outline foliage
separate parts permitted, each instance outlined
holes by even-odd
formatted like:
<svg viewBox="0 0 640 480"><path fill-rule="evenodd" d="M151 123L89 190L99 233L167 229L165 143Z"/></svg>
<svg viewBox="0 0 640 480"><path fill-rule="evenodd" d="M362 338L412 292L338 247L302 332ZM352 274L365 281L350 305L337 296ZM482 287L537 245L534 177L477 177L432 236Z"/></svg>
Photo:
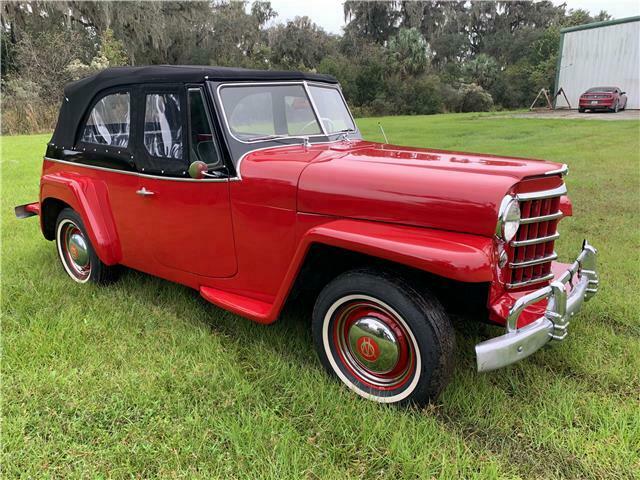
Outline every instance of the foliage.
<svg viewBox="0 0 640 480"><path fill-rule="evenodd" d="M493 106L493 100L491 94L485 91L481 86L472 83L470 84L463 84L460 88L460 112L481 112L490 111Z"/></svg>
<svg viewBox="0 0 640 480"><path fill-rule="evenodd" d="M565 5L554 5L549 1L478 2L429 0L411 1L345 1L344 13L347 24L342 35L330 35L305 16L282 23L273 22L277 14L268 1L203 1L129 2L63 0L55 2L39 1L3 1L1 13L2 96L5 115L2 132L24 132L47 128L55 121L55 109L41 107L59 104L64 83L113 65L174 64L205 64L267 69L296 69L334 74L341 83L347 99L356 112L377 114L458 111L470 108L486 108L493 103L499 108L526 107L542 87L553 90L560 28L610 18L604 11L592 18L585 10L567 10ZM14 79L37 85L38 96L23 106L11 100L8 81ZM42 111L43 118L31 125L26 111ZM472 83L482 88L467 91Z"/></svg>
<svg viewBox="0 0 640 480"><path fill-rule="evenodd" d="M382 141L378 121L394 144L547 159L569 165L568 185L575 216L562 220L556 248L562 262L573 261L584 237L598 247L602 289L571 322L568 339L501 371L477 375L472 345L502 332L473 318L457 320L456 374L438 402L425 410L389 408L365 401L325 375L313 351L308 319L312 305L291 306L275 324L266 328L205 303L194 290L133 271L126 271L119 283L107 288L73 284L62 270L53 244L42 239L37 218L16 221L12 206L35 200L48 135L2 137L1 253L2 367L2 478L385 479L634 479L640 470L638 443L640 436L640 310L638 305L640 242L637 207L640 202L640 141L638 121L565 120L505 118L504 114L457 114L359 119L358 124L366 139Z"/></svg>

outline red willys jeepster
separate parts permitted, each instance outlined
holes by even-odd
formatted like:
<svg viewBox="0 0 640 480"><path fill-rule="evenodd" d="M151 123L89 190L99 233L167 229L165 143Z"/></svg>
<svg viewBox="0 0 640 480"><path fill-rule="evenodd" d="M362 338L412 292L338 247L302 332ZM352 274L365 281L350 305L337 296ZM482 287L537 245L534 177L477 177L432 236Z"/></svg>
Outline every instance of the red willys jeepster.
<svg viewBox="0 0 640 480"><path fill-rule="evenodd" d="M565 338L570 319L597 290L596 250L585 241L573 265L557 263L554 248L559 220L572 213L563 179L568 167L543 161L398 146L362 140L335 78L320 74L185 66L112 68L66 86L58 122L44 159L38 202L16 207L17 217L39 215L44 238L55 241L63 268L75 282L106 284L115 279L118 266L125 266L197 289L206 301L265 325L275 321L287 300L302 293L314 297L311 325L315 348L324 367L360 396L380 402L423 404L438 396L451 375L454 359L454 333L449 316L462 309L505 328L504 334L475 345L478 371L494 370L525 358L549 342Z"/></svg>

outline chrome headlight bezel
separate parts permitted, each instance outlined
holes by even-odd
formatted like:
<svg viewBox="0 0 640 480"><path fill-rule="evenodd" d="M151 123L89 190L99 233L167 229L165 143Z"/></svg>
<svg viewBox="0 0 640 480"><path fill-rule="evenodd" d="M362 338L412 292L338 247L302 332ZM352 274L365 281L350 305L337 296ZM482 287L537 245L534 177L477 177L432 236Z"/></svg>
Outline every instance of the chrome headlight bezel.
<svg viewBox="0 0 640 480"><path fill-rule="evenodd" d="M500 206L496 228L496 236L508 243L515 238L520 225L521 217L520 207L518 199L512 195L508 195L503 198Z"/></svg>

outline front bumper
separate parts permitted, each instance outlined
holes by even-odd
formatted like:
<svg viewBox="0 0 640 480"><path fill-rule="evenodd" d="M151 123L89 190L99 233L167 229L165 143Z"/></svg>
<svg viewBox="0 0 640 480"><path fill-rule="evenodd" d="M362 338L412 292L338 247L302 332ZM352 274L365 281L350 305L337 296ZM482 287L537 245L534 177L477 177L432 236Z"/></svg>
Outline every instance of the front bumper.
<svg viewBox="0 0 640 480"><path fill-rule="evenodd" d="M571 319L581 308L584 301L588 301L598 291L598 278L596 262L597 250L585 241L580 255L572 265L549 285L519 298L510 310L507 319L507 334L476 344L477 367L479 372L494 370L516 362L532 354L551 341L559 341L564 339ZM522 328L517 328L518 319L526 307L546 299L548 300L547 308L543 316ZM567 291L567 285L571 285L571 289Z"/></svg>

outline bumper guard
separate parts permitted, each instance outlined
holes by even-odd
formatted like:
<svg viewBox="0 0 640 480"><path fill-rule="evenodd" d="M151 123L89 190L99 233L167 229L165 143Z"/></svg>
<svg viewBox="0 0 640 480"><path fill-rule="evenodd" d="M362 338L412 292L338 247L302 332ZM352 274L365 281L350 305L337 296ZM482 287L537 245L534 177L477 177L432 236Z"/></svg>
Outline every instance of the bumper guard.
<svg viewBox="0 0 640 480"><path fill-rule="evenodd" d="M476 345L477 367L479 372L491 371L519 361L529 356L551 341L561 341L566 337L570 320L581 308L584 301L588 301L598 290L598 277L596 264L597 250L585 240L580 254L574 263L561 275L547 286L523 296L515 302L507 317L507 334L487 340ZM544 315L525 327L517 328L518 319L526 307L548 298L548 305ZM566 284L571 284L571 290L567 293Z"/></svg>

